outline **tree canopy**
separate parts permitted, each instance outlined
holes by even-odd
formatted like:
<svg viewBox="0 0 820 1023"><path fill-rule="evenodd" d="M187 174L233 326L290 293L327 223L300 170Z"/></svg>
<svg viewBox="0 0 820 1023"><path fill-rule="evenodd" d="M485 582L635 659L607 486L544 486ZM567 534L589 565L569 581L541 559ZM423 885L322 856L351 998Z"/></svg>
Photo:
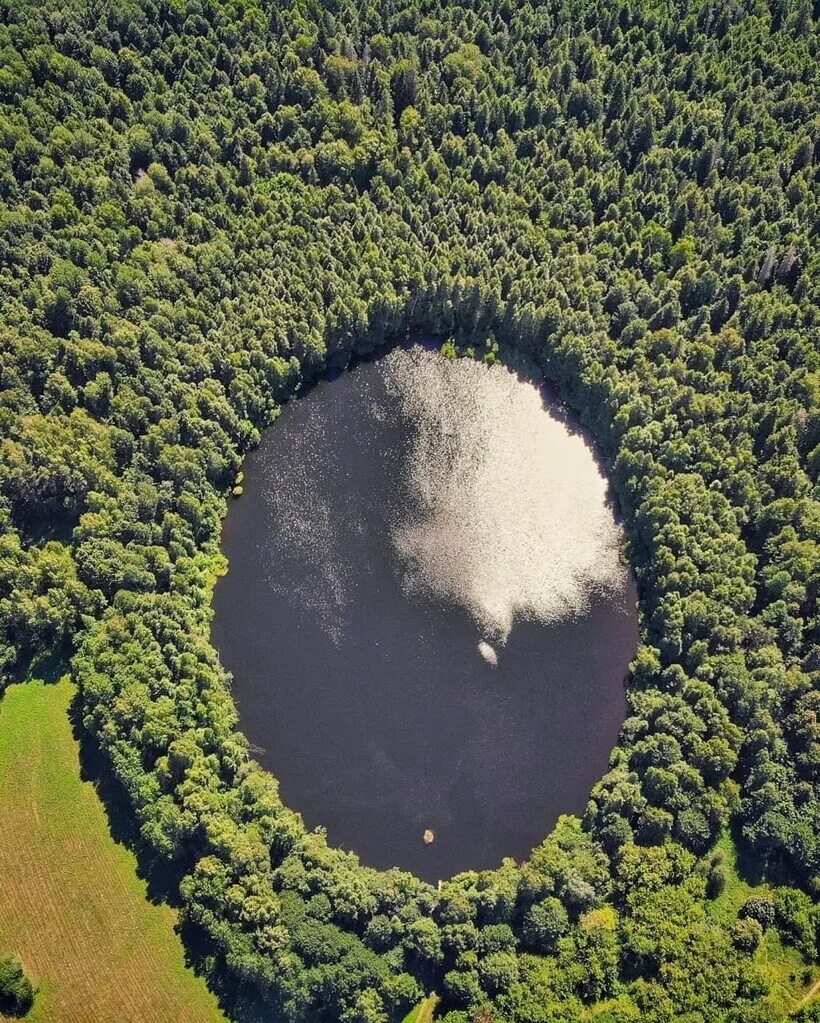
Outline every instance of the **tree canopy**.
<svg viewBox="0 0 820 1023"><path fill-rule="evenodd" d="M460 0L332 0L111 0L0 0L0 669L7 680L33 655L67 650L82 694L82 717L128 796L147 849L179 870L183 916L206 940L211 974L252 990L289 1018L381 1023L435 988L450 1023L480 1018L529 1023L590 1020L727 1023L773 1019L755 954L764 932L773 927L809 961L818 959L820 872L820 704L817 601L820 575L820 281L818 159L820 13L810 0ZM407 873L371 871L306 828L248 754L224 673L208 638L212 573L220 568L220 524L244 454L306 379L417 330L452 339L451 349L527 360L572 409L609 459L639 585L642 641L628 681L629 718L582 819L564 818L525 863L461 875L435 890ZM727 830L759 870L761 892L727 923L708 911L722 884L714 843Z"/></svg>

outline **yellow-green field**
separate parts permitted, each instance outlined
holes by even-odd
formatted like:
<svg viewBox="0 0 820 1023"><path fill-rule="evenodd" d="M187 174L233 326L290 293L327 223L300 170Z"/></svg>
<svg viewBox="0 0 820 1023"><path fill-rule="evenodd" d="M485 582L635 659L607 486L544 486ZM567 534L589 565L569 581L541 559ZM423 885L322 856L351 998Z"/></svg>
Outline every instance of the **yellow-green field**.
<svg viewBox="0 0 820 1023"><path fill-rule="evenodd" d="M402 1023L433 1023L434 1014L440 999L435 995L431 995L422 1001L409 1012Z"/></svg>
<svg viewBox="0 0 820 1023"><path fill-rule="evenodd" d="M819 994L820 968L808 965L795 949L784 944L774 928L769 928L756 955L756 962L770 989L768 999L781 1019L813 1001ZM737 851L730 837L725 834L718 844L724 855L723 864L727 879L726 887L717 899L708 904L710 913L716 918L725 922L735 919L739 910L748 897L756 892L760 892L766 886L752 886L743 879L738 869Z"/></svg>
<svg viewBox="0 0 820 1023"><path fill-rule="evenodd" d="M79 749L67 714L75 689L67 679L51 685L36 681L11 686L0 700L0 954L19 957L26 972L39 989L33 1010L25 1019L42 1023L225 1023L217 1001L201 980L185 965L182 943L174 930L175 912L167 906L148 903L146 883L137 876L135 855L112 838L103 806L92 784L80 778Z"/></svg>

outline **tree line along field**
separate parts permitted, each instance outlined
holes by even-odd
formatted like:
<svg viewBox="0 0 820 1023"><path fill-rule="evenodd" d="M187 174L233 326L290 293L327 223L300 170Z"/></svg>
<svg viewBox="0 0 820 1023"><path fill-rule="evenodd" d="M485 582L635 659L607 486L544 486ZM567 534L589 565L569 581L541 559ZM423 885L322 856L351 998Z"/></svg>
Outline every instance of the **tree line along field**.
<svg viewBox="0 0 820 1023"><path fill-rule="evenodd" d="M69 719L69 707L77 692L65 677L58 682L30 681L9 687L0 705L0 906L0 954L15 949L38 988L35 1006L26 1017L34 1023L100 1023L110 1020L167 1023L221 1023L226 1019L201 980L184 966L183 950L173 931L176 915L164 905L146 905L146 884L138 876L134 855L111 839L106 813L90 782L81 780L78 744ZM807 969L803 959L771 932L758 953L771 986L770 1000L778 1015L784 1015L820 996L820 969ZM732 919L754 889L737 875L735 847L725 837L719 844L728 868L726 887L712 905L713 914ZM430 1023L437 999L431 998L420 1002L407 1016L405 1023Z"/></svg>
<svg viewBox="0 0 820 1023"><path fill-rule="evenodd" d="M820 12L810 0L392 0L110 0L0 0L0 685L20 678L33 657L56 652L68 658L81 721L125 795L142 848L177 879L180 920L199 937L211 986L250 991L287 1023L388 1023L436 992L446 1023L775 1023L818 1018L810 987L820 939L820 490L820 152ZM640 645L626 681L629 710L615 749L581 816L562 818L526 860L448 879L438 890L405 872L371 870L306 827L248 752L227 677L209 640L211 579L220 566L220 526L244 456L304 382L417 330L449 340L447 352L526 365L563 401L609 463L640 594ZM25 710L33 747L40 712Z"/></svg>
<svg viewBox="0 0 820 1023"><path fill-rule="evenodd" d="M39 990L27 1019L39 1023L223 1023L225 1018L204 982L186 966L183 946L174 929L178 917L169 906L149 904L146 883L138 877L135 855L111 837L106 812L90 781L81 781L79 751L69 718L69 707L77 691L67 678L51 684L35 680L9 687L0 702L0 956L11 953L20 958L27 974Z"/></svg>
<svg viewBox="0 0 820 1023"><path fill-rule="evenodd" d="M68 714L77 692L65 677L58 682L30 681L9 687L0 703L0 869L0 954L15 949L38 988L34 1009L25 1017L35 1023L129 1023L222 1023L226 1019L201 980L185 967L181 945L173 932L177 917L167 906L146 904L146 884L138 876L134 855L111 838L105 811L90 782L81 780L78 744ZM772 987L771 1002L781 1016L819 996L820 970L807 970L803 960L771 931L759 954ZM726 887L713 905L713 913L732 919L753 889L738 876L732 842L724 838L719 845L729 867ZM430 1023L437 999L431 998L418 1003L403 1023Z"/></svg>

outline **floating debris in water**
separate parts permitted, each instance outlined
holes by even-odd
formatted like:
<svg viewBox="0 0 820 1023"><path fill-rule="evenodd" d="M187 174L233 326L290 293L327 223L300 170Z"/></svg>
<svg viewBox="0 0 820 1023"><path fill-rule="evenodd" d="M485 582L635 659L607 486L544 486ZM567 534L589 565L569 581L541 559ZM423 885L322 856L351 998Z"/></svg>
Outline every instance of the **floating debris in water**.
<svg viewBox="0 0 820 1023"><path fill-rule="evenodd" d="M426 845L429 845L433 843L435 839L435 835L434 831L430 829L426 829L423 834L423 840Z"/></svg>
<svg viewBox="0 0 820 1023"><path fill-rule="evenodd" d="M497 667L498 663L498 656L496 651L491 644L485 641L481 641L478 645L478 649L485 662L492 667Z"/></svg>

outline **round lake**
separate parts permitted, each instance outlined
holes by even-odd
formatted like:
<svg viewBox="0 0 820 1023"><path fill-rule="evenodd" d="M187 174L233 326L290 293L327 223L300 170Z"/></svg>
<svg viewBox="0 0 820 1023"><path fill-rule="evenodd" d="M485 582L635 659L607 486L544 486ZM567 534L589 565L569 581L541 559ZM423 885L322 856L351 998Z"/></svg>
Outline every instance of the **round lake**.
<svg viewBox="0 0 820 1023"><path fill-rule="evenodd" d="M283 799L312 826L325 826L331 843L356 851L367 866L406 868L433 882L463 870L496 866L504 855L522 859L564 813L582 813L592 785L602 775L625 714L623 679L638 642L636 596L604 475L586 441L546 400L542 391L501 366L445 358L417 345L355 367L291 402L245 463L245 493L229 510L223 538L231 570L216 586L213 640L233 680L241 727L254 745L255 755L279 780Z"/></svg>

